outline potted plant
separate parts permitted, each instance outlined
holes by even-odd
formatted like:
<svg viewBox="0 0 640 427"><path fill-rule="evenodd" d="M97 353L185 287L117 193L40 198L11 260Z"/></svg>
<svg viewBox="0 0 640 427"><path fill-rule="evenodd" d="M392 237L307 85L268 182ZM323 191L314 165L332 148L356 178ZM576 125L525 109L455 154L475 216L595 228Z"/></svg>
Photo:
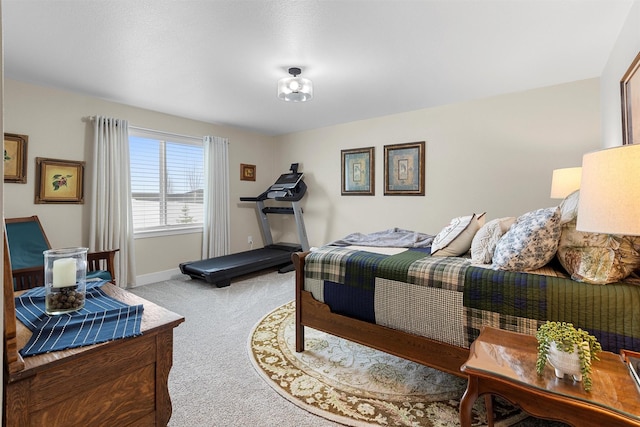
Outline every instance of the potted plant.
<svg viewBox="0 0 640 427"><path fill-rule="evenodd" d="M592 361L599 360L596 354L603 350L596 338L580 328L575 328L573 324L564 322L554 322L548 321L538 329L536 336L538 343L538 352L536 364L537 375L542 375L547 360L555 369L556 377L563 378L565 373L572 375L575 381L583 381L584 391L590 391L592 385L591 372Z"/></svg>

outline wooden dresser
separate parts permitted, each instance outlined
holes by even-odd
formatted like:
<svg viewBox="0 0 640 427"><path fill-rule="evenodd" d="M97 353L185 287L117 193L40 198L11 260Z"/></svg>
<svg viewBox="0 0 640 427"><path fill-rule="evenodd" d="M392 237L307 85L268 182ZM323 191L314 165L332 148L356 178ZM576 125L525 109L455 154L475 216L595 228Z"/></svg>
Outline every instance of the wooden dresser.
<svg viewBox="0 0 640 427"><path fill-rule="evenodd" d="M110 284L104 285L103 289L111 296L130 305L143 304L144 308L141 327L142 335L95 345L22 358L17 351L27 343L31 332L15 318L14 296L9 267L5 261L4 277L5 319L4 344L5 356L3 426L166 426L171 416L172 408L168 388L168 376L172 365L173 347L173 329L184 321L183 317Z"/></svg>

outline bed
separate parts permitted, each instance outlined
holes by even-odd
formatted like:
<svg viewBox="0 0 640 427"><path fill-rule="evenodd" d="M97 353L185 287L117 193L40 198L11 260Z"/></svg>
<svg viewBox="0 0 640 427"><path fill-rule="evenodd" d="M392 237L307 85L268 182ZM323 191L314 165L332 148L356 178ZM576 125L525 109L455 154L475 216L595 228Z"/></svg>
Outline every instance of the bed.
<svg viewBox="0 0 640 427"><path fill-rule="evenodd" d="M295 253L293 259L296 270L296 351L304 351L304 327L310 327L460 376L459 368L468 358L470 345L485 325L532 335L546 320L570 322L590 332L600 341L604 350L618 353L622 348L640 352L640 286L633 280L605 284L593 284L573 280L555 256L541 267L526 271L507 271L476 263L468 254L460 256L432 256L432 247L413 247L400 251L386 251L359 247L327 245L309 252Z"/></svg>

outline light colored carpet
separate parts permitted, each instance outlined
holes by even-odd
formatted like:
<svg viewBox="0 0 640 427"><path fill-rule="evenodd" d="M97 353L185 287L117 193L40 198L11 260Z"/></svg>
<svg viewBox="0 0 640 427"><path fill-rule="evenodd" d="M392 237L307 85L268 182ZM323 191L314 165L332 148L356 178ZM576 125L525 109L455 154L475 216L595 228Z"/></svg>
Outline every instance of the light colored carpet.
<svg viewBox="0 0 640 427"><path fill-rule="evenodd" d="M201 280L192 280L186 276L170 280L133 288L131 292L184 316L186 320L174 330L174 361L169 380L169 386L173 407L173 414L168 426L175 427L328 427L341 425L312 414L289 402L271 388L256 372L249 359L246 348L250 332L260 319L273 310L295 298L294 272L281 274L269 272L247 277L233 282L228 288L218 288ZM518 427L538 427L561 426L558 424L529 418L517 424Z"/></svg>
<svg viewBox="0 0 640 427"><path fill-rule="evenodd" d="M459 423L459 401L466 388L466 382L463 378L451 375L308 327L305 334L306 350L300 353L295 352L295 302L291 301L266 315L256 326L248 339L248 352L256 370L268 384L289 401L317 415L355 427L387 426L432 427L444 424L454 425ZM523 412L501 400L494 399L495 427L512 425L526 417ZM477 399L473 412L473 426L487 425L484 399Z"/></svg>

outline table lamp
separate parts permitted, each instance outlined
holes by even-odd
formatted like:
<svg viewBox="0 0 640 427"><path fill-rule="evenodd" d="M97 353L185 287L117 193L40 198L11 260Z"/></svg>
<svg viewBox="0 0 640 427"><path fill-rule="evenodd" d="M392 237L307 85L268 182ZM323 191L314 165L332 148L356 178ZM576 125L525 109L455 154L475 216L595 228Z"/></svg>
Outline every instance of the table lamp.
<svg viewBox="0 0 640 427"><path fill-rule="evenodd" d="M602 150L585 154L583 158L577 225L577 231L634 236L640 236L640 144L632 144Z"/></svg>
<svg viewBox="0 0 640 427"><path fill-rule="evenodd" d="M550 197L556 199L563 199L576 190L580 189L582 169L581 167L568 168L556 169L553 171Z"/></svg>

